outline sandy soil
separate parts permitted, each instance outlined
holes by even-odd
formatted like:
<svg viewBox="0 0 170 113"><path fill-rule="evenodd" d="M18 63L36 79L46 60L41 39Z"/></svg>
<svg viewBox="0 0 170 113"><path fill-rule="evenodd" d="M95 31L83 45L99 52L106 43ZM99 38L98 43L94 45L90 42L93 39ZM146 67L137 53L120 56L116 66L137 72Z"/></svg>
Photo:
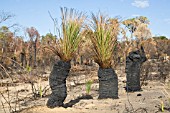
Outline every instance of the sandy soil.
<svg viewBox="0 0 170 113"><path fill-rule="evenodd" d="M18 97L20 100L17 109L18 109L22 110L19 112L24 113L59 113L57 112L64 113L157 113L161 112L160 107L161 103L164 103L165 109L164 113L169 112L170 112L170 104L168 100L170 97L167 93L169 93L170 95L170 89L168 89L168 85L162 83L158 81L147 81L145 82L145 86L141 86L143 91L130 93L126 93L124 89L125 85L125 75L123 70L121 69L116 71L118 75L119 79L119 99L103 99L101 100L97 99L98 95L98 89L97 72L97 68L92 68L87 66L85 67L81 67L73 69L72 70L67 80L68 94L68 95L64 103L65 103L65 109L64 107L60 107L51 109L46 107L45 105L48 98L49 93L50 95L50 89L47 93L47 96L40 98L40 97L36 99L32 98L31 90L31 86L28 82L27 84L23 83L17 83L17 86L13 87L13 86L9 87L9 89L12 93L10 98L14 98L14 92L15 90L21 91L18 93ZM80 98L83 97L86 93L86 82L89 80L93 80L92 88L90 92L90 95L94 98L92 99ZM43 88L44 87L48 85L48 80L44 80L40 82ZM8 112L9 108L8 104L6 102L4 106L7 112ZM0 113L4 113L3 107L1 104L0 107ZM5 87L0 87L1 92L6 91ZM2 102L5 102L4 98L3 99L2 94L0 98ZM45 74L48 78L49 73ZM15 105L14 101L11 106Z"/></svg>
<svg viewBox="0 0 170 113"><path fill-rule="evenodd" d="M127 94L123 89L119 89L119 99L114 100L112 99L106 99L98 100L97 98L98 94L97 94L96 89L92 89L95 90L91 92L91 94L93 97L93 99L86 99L78 100L74 99L72 100L76 102L70 103L74 105L72 107L64 108L61 107L52 109L48 108L45 106L40 106L27 109L21 112L24 113L42 113L46 112L51 113L59 112L64 113L107 113L126 113L134 111L136 111L136 113L146 113L145 111L146 109L147 113L152 113L161 112L160 109L160 105L163 100L164 104L168 104L167 99L163 93L164 86L159 83L155 82L151 82L153 83L149 83L148 86L144 86L143 89L144 90L140 92L130 93ZM67 101L71 99L75 96L76 98L76 94L78 96L82 93L75 92L74 94L70 94L71 92L68 94L68 98L65 100ZM76 86L74 89L71 90L75 91L76 90ZM165 110L165 113L169 111L167 110ZM168 105L164 105L167 106L168 108Z"/></svg>

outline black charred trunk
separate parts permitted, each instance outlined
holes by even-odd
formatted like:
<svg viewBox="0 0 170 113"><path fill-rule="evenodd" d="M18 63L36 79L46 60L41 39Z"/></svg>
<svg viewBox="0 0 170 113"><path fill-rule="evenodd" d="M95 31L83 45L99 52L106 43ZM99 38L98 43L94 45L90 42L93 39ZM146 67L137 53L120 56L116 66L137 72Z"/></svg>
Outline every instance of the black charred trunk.
<svg viewBox="0 0 170 113"><path fill-rule="evenodd" d="M108 98L117 99L118 97L118 80L117 76L115 72L112 68L105 69L99 68L98 72L99 86L99 97L97 98L101 99L105 99Z"/></svg>
<svg viewBox="0 0 170 113"><path fill-rule="evenodd" d="M36 59L37 53L37 48L35 43L34 45L34 67L37 67L37 63Z"/></svg>
<svg viewBox="0 0 170 113"><path fill-rule="evenodd" d="M83 63L83 56L80 56L80 65L84 64Z"/></svg>
<svg viewBox="0 0 170 113"><path fill-rule="evenodd" d="M70 62L58 61L54 64L53 69L49 77L49 81L50 87L52 91L52 92L47 102L47 106L51 108L62 106L63 106L63 103L65 99L67 96L67 90L66 83L66 79L69 73L71 66Z"/></svg>
<svg viewBox="0 0 170 113"><path fill-rule="evenodd" d="M24 66L25 57L25 53L23 51L22 53L21 51L20 56L21 65Z"/></svg>
<svg viewBox="0 0 170 113"><path fill-rule="evenodd" d="M145 53L143 49L143 47L141 47L141 50L133 51L129 53L129 56L127 56L126 61L126 80L127 78L126 87L126 91L129 92L139 91L141 90L140 79L141 67L142 65L147 59L145 55Z"/></svg>
<svg viewBox="0 0 170 113"><path fill-rule="evenodd" d="M34 67L37 67L37 58L36 60L37 52L37 37L36 39L33 46L34 46Z"/></svg>

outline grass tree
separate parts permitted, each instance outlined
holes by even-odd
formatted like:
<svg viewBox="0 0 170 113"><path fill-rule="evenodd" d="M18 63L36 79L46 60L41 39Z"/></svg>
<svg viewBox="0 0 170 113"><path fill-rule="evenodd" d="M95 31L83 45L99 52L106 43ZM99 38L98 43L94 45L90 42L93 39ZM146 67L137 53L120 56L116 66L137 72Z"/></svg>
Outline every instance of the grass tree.
<svg viewBox="0 0 170 113"><path fill-rule="evenodd" d="M48 100L47 105L47 106L52 108L55 107L59 106L63 106L63 103L67 95L66 79L69 73L71 66L70 62L74 56L77 50L81 40L82 34L82 27L84 22L85 16L85 15L81 13L76 11L73 9L61 8L61 16L62 21L61 25L61 29L59 33L59 35L60 39L56 41L57 43L55 47L54 46L48 47L53 51L60 57L60 60L55 63L53 67L52 71L49 78L49 82L52 92Z"/></svg>
<svg viewBox="0 0 170 113"><path fill-rule="evenodd" d="M102 15L101 13L96 14L98 15L92 14L91 30L91 39L93 46L93 50L95 54L94 56L94 60L99 66L98 72L99 86L99 99L111 98L115 99L118 98L118 79L116 74L113 68L112 67L114 55L114 50L116 49L117 41L117 37L119 29L119 23L117 19L112 19Z"/></svg>
<svg viewBox="0 0 170 113"><path fill-rule="evenodd" d="M139 17L138 17L130 19L123 21L123 24L128 28L131 33L131 39L133 35L136 37L135 40L134 42L129 42L132 44L131 46L132 50L130 50L129 54L126 58L126 67L125 69L127 81L126 84L126 90L130 92L131 91L139 91L141 90L140 79L141 67L143 63L147 60L144 49L141 43L141 41L142 41L150 37L151 37L151 33L148 27L149 21L146 17L141 16ZM136 45L132 45L135 41Z"/></svg>

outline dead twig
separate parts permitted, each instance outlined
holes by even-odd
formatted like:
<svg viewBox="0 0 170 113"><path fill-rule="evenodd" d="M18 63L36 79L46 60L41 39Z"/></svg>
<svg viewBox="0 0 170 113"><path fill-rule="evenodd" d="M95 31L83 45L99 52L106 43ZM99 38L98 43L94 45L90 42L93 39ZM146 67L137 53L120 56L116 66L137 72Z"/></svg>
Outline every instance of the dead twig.
<svg viewBox="0 0 170 113"><path fill-rule="evenodd" d="M2 108L3 106L4 113L6 113L5 107L3 102L2 101L1 99Z"/></svg>

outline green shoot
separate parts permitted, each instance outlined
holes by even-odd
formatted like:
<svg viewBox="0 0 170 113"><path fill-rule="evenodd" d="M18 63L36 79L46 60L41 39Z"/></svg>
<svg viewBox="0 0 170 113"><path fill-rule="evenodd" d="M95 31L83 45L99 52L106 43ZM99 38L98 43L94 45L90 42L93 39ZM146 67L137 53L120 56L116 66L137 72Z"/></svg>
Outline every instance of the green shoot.
<svg viewBox="0 0 170 113"><path fill-rule="evenodd" d="M89 96L89 94L91 90L91 86L93 82L90 80L86 82L86 92Z"/></svg>
<svg viewBox="0 0 170 113"><path fill-rule="evenodd" d="M164 104L162 100L161 105L161 111L164 112Z"/></svg>
<svg viewBox="0 0 170 113"><path fill-rule="evenodd" d="M29 67L27 64L26 69L26 71L29 72L31 72L32 69L30 65Z"/></svg>

